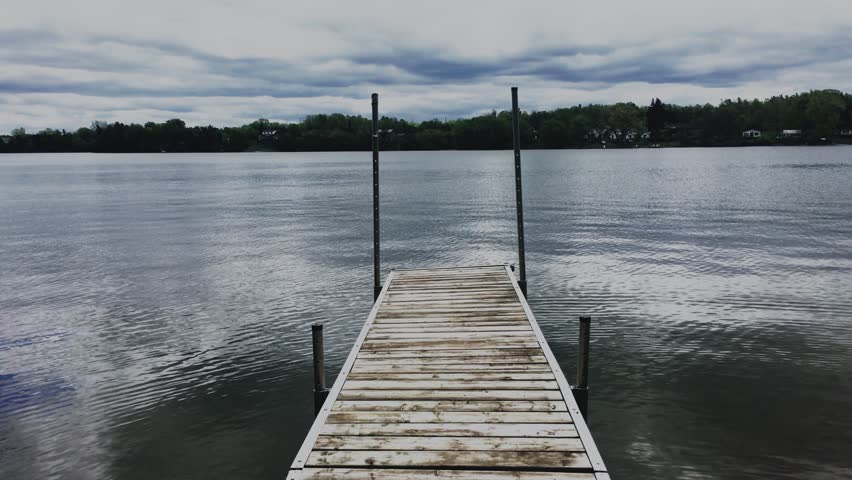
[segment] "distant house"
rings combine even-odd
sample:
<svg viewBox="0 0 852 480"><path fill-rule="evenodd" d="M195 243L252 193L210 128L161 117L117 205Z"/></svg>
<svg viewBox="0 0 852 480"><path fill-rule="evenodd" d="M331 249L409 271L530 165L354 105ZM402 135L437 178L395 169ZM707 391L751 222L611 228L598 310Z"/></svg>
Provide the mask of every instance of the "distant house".
<svg viewBox="0 0 852 480"><path fill-rule="evenodd" d="M0 135L0 142L7 144L10 143L13 137L9 135Z"/></svg>
<svg viewBox="0 0 852 480"><path fill-rule="evenodd" d="M621 139L628 141L632 141L637 137L638 133L633 130L629 130L614 128L608 126L601 129L593 129L588 131L585 135L586 139L593 141L599 141L603 142L610 141L617 141Z"/></svg>
<svg viewBox="0 0 852 480"><path fill-rule="evenodd" d="M266 129L259 132L257 140L262 143L273 142L271 141L277 140L278 136L278 130L274 129Z"/></svg>
<svg viewBox="0 0 852 480"><path fill-rule="evenodd" d="M782 130L781 136L784 137L792 137L801 136L802 134L802 130L796 129L784 129L786 130Z"/></svg>
<svg viewBox="0 0 852 480"><path fill-rule="evenodd" d="M586 133L586 138L590 140L598 140L602 137L603 131L598 129L592 129Z"/></svg>
<svg viewBox="0 0 852 480"><path fill-rule="evenodd" d="M852 129L843 129L840 131L840 135L843 136L852 136Z"/></svg>
<svg viewBox="0 0 852 480"><path fill-rule="evenodd" d="M755 129L751 129L742 132L742 137L745 138L760 138L761 136L761 131Z"/></svg>
<svg viewBox="0 0 852 480"><path fill-rule="evenodd" d="M641 138L645 140L647 140L651 138L651 133L649 132L644 132L641 134Z"/></svg>

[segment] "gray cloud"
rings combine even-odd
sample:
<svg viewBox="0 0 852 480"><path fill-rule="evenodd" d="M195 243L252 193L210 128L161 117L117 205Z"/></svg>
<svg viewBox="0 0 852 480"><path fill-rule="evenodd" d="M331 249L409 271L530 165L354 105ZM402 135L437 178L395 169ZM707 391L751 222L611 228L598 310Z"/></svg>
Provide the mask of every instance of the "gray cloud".
<svg viewBox="0 0 852 480"><path fill-rule="evenodd" d="M318 111L367 112L361 105L373 89L386 93L391 99L386 108L394 114L418 120L438 116L463 116L505 105L503 89L511 83L523 86L527 108L553 108L570 103L629 101L645 102L652 95L673 101L716 102L723 96L769 95L811 88L850 89L852 69L852 33L840 27L784 32L729 26L656 35L647 34L578 41L529 30L519 48L500 44L490 51L467 34L472 46L453 46L436 34L424 36L341 21L315 22L295 18L291 26L328 41L329 48L308 47L290 39L279 44L280 54L268 43L254 50L247 40L236 55L228 49L185 41L174 36L106 31L81 33L76 29L53 30L41 27L0 30L0 102L5 106L0 131L8 130L24 121L29 128L80 126L81 114L109 120L144 121L191 113L190 123L233 123L263 116L290 121Z"/></svg>

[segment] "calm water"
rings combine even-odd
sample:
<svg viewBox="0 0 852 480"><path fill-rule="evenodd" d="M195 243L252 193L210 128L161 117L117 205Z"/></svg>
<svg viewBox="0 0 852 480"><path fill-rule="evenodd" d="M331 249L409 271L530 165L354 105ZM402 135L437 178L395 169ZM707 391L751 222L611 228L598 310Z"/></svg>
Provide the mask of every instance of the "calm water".
<svg viewBox="0 0 852 480"><path fill-rule="evenodd" d="M325 323L328 363L336 373L371 307L370 153L329 154L33 155L0 158L0 479L282 478L312 420L309 324ZM593 314L591 427L614 478L837 478L852 474L852 147L524 152L524 170L530 302L563 367L572 372L577 315ZM384 153L382 158L384 268L515 262L512 161L510 152Z"/></svg>

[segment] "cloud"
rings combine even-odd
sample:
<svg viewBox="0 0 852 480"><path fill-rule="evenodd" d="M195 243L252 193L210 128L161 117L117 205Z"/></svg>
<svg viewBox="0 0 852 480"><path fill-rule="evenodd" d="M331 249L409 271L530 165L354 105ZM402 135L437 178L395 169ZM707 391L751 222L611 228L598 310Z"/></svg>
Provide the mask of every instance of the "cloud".
<svg viewBox="0 0 852 480"><path fill-rule="evenodd" d="M402 6L397 2L350 3L216 2L151 0L144 6L81 0L77 2L30 2L9 8L0 19L0 132L17 126L75 128L95 120L144 122L179 116L191 124L233 125L260 117L295 121L307 114L334 111L368 114L370 92L382 93L382 112L416 120L463 116L507 106L508 85L520 85L523 108L553 108L575 103L630 101L645 103L653 96L680 103L714 103L725 97L763 97L816 88L852 89L852 32L852 9L844 3L816 0L804 5L721 1L701 6L665 1L645 3L609 2L605 5L587 5L576 2L533 2L526 4L487 2L442 2Z"/></svg>

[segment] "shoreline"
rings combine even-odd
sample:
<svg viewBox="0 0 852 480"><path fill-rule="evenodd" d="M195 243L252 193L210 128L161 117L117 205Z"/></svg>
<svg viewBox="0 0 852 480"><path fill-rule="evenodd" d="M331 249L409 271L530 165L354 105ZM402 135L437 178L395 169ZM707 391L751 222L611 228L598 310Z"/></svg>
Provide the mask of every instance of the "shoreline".
<svg viewBox="0 0 852 480"><path fill-rule="evenodd" d="M231 154L246 153L369 153L371 149L328 149L294 150L252 149L230 151L226 150L213 151L205 150L149 151L137 151L115 150L104 151L84 150L49 151L36 151L16 152L0 151L0 155L51 154L178 154L186 153L197 154L220 154L227 153ZM813 148L852 147L852 142L848 143L802 144L716 145L676 145L654 146L643 145L633 146L593 147L574 147L556 148L526 147L526 151L604 150L640 150L653 149L715 149L752 148ZM493 148L489 149L473 148L471 149L404 149L382 150L383 153L404 152L466 152L489 151L511 151L511 148Z"/></svg>

